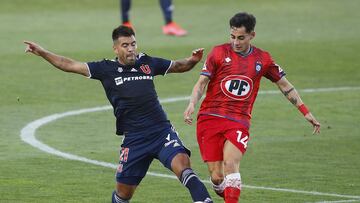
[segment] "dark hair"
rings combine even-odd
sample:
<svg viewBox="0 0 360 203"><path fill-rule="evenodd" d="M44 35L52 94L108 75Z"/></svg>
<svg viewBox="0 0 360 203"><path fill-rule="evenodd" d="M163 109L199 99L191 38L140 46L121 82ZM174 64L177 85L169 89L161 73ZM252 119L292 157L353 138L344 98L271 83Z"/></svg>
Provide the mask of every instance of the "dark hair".
<svg viewBox="0 0 360 203"><path fill-rule="evenodd" d="M244 12L239 12L232 17L229 22L230 26L230 27L234 27L239 28L243 26L246 28L246 32L249 33L254 30L256 23L256 18L251 14Z"/></svg>
<svg viewBox="0 0 360 203"><path fill-rule="evenodd" d="M114 29L112 33L112 37L113 41L117 40L120 37L129 37L133 35L135 36L135 33L132 28L126 26L120 25L120 26Z"/></svg>

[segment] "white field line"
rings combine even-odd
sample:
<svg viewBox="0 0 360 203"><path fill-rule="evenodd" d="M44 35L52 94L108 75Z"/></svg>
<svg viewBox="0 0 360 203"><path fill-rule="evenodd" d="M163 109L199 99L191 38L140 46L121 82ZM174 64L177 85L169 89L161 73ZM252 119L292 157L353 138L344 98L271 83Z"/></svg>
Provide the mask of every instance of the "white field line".
<svg viewBox="0 0 360 203"><path fill-rule="evenodd" d="M349 87L345 86L343 87L338 87L322 88L318 88L302 89L298 90L298 92L303 93L309 93L324 92L341 91L347 91L354 90L352 91L360 90L360 87ZM281 92L278 90L270 90L266 91L259 91L259 94L278 94Z"/></svg>
<svg viewBox="0 0 360 203"><path fill-rule="evenodd" d="M110 163L94 160L83 157L60 151L47 145L36 139L35 134L37 129L44 125L57 120L68 116L72 116L86 113L102 111L109 110L113 108L110 106L102 106L104 107L99 107L83 109L71 111L55 114L41 118L27 124L21 131L20 136L23 141L38 149L50 154L62 157L66 159L84 162L100 166L116 169L117 165ZM303 194L323 196L328 196L346 198L360 200L360 196L329 193L326 193L314 191L307 191L291 189L257 186L243 185L244 188L267 190L282 192L286 192ZM298 91L307 93L320 92L343 91L356 90L360 90L360 87L339 87L337 88L329 88L309 89L305 89ZM175 98L161 99L160 102L163 103L170 103L180 101L188 100L190 97L173 97ZM173 175L162 174L153 172L149 172L146 174L153 176L165 178L177 179L177 177ZM259 94L275 94L279 93L279 91L260 91ZM203 180L203 182L210 183L208 180ZM354 200L346 200L349 201L356 201Z"/></svg>
<svg viewBox="0 0 360 203"><path fill-rule="evenodd" d="M330 201L326 201L314 202L317 203L340 203L355 202L359 202L360 200L359 199L355 200L357 199L352 199L350 200L344 200Z"/></svg>

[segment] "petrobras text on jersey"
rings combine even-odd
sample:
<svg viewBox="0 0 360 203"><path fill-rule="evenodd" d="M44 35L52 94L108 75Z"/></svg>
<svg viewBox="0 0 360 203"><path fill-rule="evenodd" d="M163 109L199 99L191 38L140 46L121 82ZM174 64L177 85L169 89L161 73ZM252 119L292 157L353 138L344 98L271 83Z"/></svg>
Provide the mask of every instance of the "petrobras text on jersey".
<svg viewBox="0 0 360 203"><path fill-rule="evenodd" d="M126 82L130 81L145 80L153 80L153 76L134 76L130 77L120 77L114 78L114 80L116 84L117 85L121 85Z"/></svg>

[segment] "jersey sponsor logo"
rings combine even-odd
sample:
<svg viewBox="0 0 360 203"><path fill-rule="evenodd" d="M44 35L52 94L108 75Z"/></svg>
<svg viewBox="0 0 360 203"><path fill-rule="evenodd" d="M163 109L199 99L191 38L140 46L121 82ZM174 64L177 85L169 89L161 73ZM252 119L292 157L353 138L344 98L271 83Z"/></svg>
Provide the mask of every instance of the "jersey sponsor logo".
<svg viewBox="0 0 360 203"><path fill-rule="evenodd" d="M224 94L229 97L236 100L243 100L247 99L250 95L252 91L253 87L253 81L248 77L241 75L232 75L225 77L221 82L221 89Z"/></svg>
<svg viewBox="0 0 360 203"><path fill-rule="evenodd" d="M113 80L115 80L115 84L118 85L124 84L123 83L123 78L122 77L118 77Z"/></svg>
<svg viewBox="0 0 360 203"><path fill-rule="evenodd" d="M120 77L114 78L115 83L117 86L120 85L124 84L126 82L132 81L147 80L153 80L153 76L134 76L130 77Z"/></svg>
<svg viewBox="0 0 360 203"><path fill-rule="evenodd" d="M140 68L145 74L150 74L151 72L151 70L149 66L147 65L141 65Z"/></svg>

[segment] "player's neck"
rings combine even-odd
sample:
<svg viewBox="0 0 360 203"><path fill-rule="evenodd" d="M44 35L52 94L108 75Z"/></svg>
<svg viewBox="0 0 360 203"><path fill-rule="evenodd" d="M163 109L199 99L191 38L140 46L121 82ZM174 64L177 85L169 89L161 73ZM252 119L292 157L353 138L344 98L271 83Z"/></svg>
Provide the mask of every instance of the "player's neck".
<svg viewBox="0 0 360 203"><path fill-rule="evenodd" d="M235 52L238 54L242 56L247 56L251 53L253 49L251 45L249 45L249 46L245 51Z"/></svg>
<svg viewBox="0 0 360 203"><path fill-rule="evenodd" d="M118 58L120 57L116 57L116 59L115 59L120 65L125 67L129 66L133 66L135 63L126 63L123 61Z"/></svg>

